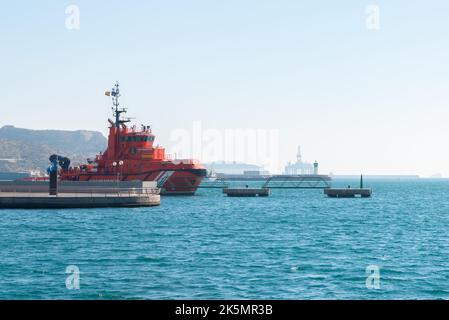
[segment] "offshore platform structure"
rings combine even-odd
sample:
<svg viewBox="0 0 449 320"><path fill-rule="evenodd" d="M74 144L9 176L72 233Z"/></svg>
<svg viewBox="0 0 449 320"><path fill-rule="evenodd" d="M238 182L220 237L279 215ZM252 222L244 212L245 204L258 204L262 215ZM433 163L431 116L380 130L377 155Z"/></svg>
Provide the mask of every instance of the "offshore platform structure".
<svg viewBox="0 0 449 320"><path fill-rule="evenodd" d="M285 168L284 170L284 174L287 175L307 175L312 174L317 175L318 173L318 163L315 161L313 164L305 162L302 159L301 148L302 147L298 146L296 158L296 162L294 163L289 162Z"/></svg>
<svg viewBox="0 0 449 320"><path fill-rule="evenodd" d="M298 146L296 158L296 163L289 163L285 168L283 175L274 175L267 179L267 180L263 186L265 188L274 188L311 189L320 188L322 189L331 187L331 177L327 175L320 175L318 172L318 162L316 161L312 164L303 161L301 153L301 147Z"/></svg>

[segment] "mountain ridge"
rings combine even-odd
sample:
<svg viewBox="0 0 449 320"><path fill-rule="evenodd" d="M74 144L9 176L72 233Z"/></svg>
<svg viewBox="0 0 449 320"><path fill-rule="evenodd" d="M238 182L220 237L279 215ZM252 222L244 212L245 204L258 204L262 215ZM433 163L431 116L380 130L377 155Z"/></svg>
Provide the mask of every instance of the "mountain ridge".
<svg viewBox="0 0 449 320"><path fill-rule="evenodd" d="M96 154L105 150L107 144L107 140L99 131L81 130L73 130L75 131L50 129L48 130L37 130L22 128L18 128L12 125L6 125L0 128L0 171L11 172L15 171L34 170L44 171L49 164L48 157L54 153L63 155L71 159L73 164L84 163L88 157L94 157Z"/></svg>

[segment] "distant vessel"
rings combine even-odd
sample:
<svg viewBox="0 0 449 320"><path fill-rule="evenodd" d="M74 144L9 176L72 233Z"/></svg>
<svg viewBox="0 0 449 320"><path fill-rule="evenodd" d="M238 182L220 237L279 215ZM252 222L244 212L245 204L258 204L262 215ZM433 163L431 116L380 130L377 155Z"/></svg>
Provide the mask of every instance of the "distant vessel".
<svg viewBox="0 0 449 320"><path fill-rule="evenodd" d="M233 161L232 162L220 161L216 161L218 162L205 163L204 165L210 172L212 171L216 173L217 175L220 174L242 174L246 171L258 171L263 170L259 166L252 164L245 163Z"/></svg>
<svg viewBox="0 0 449 320"><path fill-rule="evenodd" d="M30 177L30 173L28 172L0 172L0 181L11 181L20 179L24 179Z"/></svg>
<svg viewBox="0 0 449 320"><path fill-rule="evenodd" d="M35 170L27 170L22 171L16 171L0 172L0 181L5 181L24 180L29 180L36 179L41 177L41 173L39 171Z"/></svg>
<svg viewBox="0 0 449 320"><path fill-rule="evenodd" d="M128 111L124 108L120 108L118 99L120 96L119 85L117 82L111 91L106 91L105 95L113 97L113 113L115 121L109 119L109 132L107 149L102 153L98 154L94 159L88 159L88 163L76 167L72 167L61 170L60 175L61 180L83 181L100 180L106 180L129 181L133 180L150 181L157 181L162 194L176 194L191 195L195 193L203 178L207 175L207 171L199 161L191 159L170 159L166 155L163 147L153 145L155 138L150 126L141 125L140 130L133 126L129 128L126 123L130 122L129 118L122 118L122 114Z"/></svg>
<svg viewBox="0 0 449 320"><path fill-rule="evenodd" d="M257 165L239 162L228 162L222 161L220 162L214 162L205 164L205 167L208 169L209 173L207 181L214 181L218 179L220 180L224 179L229 180L266 180L271 174Z"/></svg>
<svg viewBox="0 0 449 320"><path fill-rule="evenodd" d="M217 175L215 171L211 170L209 171L208 171L207 175L204 180L207 181L216 181L217 179Z"/></svg>

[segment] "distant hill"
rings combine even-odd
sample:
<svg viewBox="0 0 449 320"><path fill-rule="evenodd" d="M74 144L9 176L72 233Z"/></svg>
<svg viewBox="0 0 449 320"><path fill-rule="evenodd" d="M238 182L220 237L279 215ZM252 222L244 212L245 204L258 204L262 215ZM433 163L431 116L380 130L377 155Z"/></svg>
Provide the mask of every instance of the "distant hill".
<svg viewBox="0 0 449 320"><path fill-rule="evenodd" d="M105 150L107 144L107 140L100 132L80 130L76 131L50 130L34 130L19 128L10 125L0 128L0 171L5 171L38 170L44 171L49 164L48 158L51 154L55 153L69 157L73 164L84 163L88 157L93 157L98 153Z"/></svg>

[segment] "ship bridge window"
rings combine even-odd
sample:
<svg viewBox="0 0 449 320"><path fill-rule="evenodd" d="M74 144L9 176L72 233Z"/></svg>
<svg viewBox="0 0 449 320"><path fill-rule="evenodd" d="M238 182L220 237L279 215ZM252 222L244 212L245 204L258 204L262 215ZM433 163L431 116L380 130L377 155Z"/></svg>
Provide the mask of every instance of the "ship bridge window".
<svg viewBox="0 0 449 320"><path fill-rule="evenodd" d="M153 136L130 136L126 137L120 137L120 141L123 142L125 141L130 142L144 142L151 141L151 142L155 140L155 137Z"/></svg>
<svg viewBox="0 0 449 320"><path fill-rule="evenodd" d="M142 137L138 137L140 138L139 141L145 142L150 141L154 141L154 137L152 136L140 136Z"/></svg>

